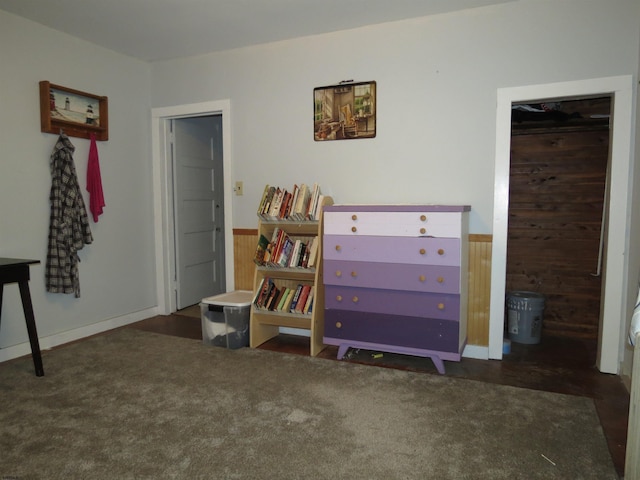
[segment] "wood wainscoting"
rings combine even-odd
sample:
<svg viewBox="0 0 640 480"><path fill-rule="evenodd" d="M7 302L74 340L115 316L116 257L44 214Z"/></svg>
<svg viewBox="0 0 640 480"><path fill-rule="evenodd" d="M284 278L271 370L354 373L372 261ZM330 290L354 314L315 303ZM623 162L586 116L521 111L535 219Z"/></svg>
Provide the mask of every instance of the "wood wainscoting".
<svg viewBox="0 0 640 480"><path fill-rule="evenodd" d="M489 332L489 316L490 294L492 235L469 234L469 283L468 320L467 333L469 345L488 346ZM255 266L253 260L258 238L258 229L233 229L234 245L234 264L235 286L236 290L252 290Z"/></svg>

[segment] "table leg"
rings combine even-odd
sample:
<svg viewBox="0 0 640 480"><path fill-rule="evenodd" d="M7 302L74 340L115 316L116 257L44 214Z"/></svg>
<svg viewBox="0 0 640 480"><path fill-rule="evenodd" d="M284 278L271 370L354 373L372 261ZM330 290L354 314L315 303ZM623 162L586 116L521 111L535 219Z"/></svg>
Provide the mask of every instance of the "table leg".
<svg viewBox="0 0 640 480"><path fill-rule="evenodd" d="M44 371L35 320L29 288L28 281L18 281L26 323L35 369L36 376L44 376Z"/></svg>

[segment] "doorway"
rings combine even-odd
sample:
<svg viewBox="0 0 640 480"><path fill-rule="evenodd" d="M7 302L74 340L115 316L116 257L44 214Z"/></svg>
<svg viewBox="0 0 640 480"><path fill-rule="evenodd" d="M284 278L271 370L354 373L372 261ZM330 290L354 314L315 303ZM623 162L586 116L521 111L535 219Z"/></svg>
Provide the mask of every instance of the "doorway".
<svg viewBox="0 0 640 480"><path fill-rule="evenodd" d="M170 122L171 138L173 202L176 282L176 308L181 309L198 304L204 298L225 292L224 218L222 126L221 115L176 118Z"/></svg>
<svg viewBox="0 0 640 480"><path fill-rule="evenodd" d="M170 139L172 135L171 126L173 121L180 119L214 116L219 118L222 130L222 160L223 220L222 233L224 240L224 287L226 291L233 291L235 287L233 266L234 262L232 204L232 186L231 167L232 163L231 140L231 112L229 100L217 101L157 108L152 109L151 115L152 125L152 142L154 205L154 222L157 284L158 314L166 315L177 311L176 281L177 273L176 250L176 221L173 200L173 183L171 145Z"/></svg>
<svg viewBox="0 0 640 480"><path fill-rule="evenodd" d="M491 285L489 348L489 358L501 360L505 323L505 292L509 195L510 140L512 104L520 102L543 102L542 99L573 98L610 95L613 102L610 183L612 187L607 210L608 229L605 241L603 278L601 318L598 339L597 366L601 372L618 374L624 346L630 280L628 268L628 219L631 206L630 180L632 176L631 148L632 140L632 104L633 80L631 76L621 76L523 87L503 88L498 90L496 126L496 147Z"/></svg>
<svg viewBox="0 0 640 480"><path fill-rule="evenodd" d="M599 331L603 257L606 224L607 184L609 160L611 97L558 99L552 102L514 104L512 114L509 207L506 283L507 292L528 292L543 296L545 305L541 331L543 346L531 348L550 352L550 345L571 345L577 342L586 346L590 356L595 356ZM507 333L521 335L517 323L507 325ZM563 355L555 355L556 361L562 361ZM532 325L539 335L538 325Z"/></svg>

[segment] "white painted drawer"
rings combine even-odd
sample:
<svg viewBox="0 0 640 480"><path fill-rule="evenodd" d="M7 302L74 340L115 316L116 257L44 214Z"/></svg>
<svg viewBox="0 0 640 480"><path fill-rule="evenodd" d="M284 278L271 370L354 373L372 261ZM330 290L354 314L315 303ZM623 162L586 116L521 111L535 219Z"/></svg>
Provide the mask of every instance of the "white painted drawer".
<svg viewBox="0 0 640 480"><path fill-rule="evenodd" d="M394 236L421 237L435 237L462 238L462 221L460 212L437 212L419 211L403 212L343 211L324 211L324 233L331 235Z"/></svg>

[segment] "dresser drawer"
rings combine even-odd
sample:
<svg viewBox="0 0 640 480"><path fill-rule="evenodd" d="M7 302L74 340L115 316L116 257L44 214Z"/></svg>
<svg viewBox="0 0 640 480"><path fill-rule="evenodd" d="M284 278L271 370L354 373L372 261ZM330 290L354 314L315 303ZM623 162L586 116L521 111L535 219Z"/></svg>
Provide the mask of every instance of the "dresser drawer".
<svg viewBox="0 0 640 480"><path fill-rule="evenodd" d="M460 353L460 335L458 322L438 319L409 317L398 315L387 315L378 313L360 312L341 310L326 310L325 315L325 325L324 338L332 338L324 343L337 344L333 339L343 340L348 344L349 340L356 341L456 353Z"/></svg>
<svg viewBox="0 0 640 480"><path fill-rule="evenodd" d="M451 294L425 293L406 291L371 289L326 285L325 292L325 309L335 309L368 312L376 312L388 314L452 320L458 320L460 313L460 302L459 295Z"/></svg>
<svg viewBox="0 0 640 480"><path fill-rule="evenodd" d="M365 211L324 211L324 233L330 235L350 235L365 236L369 235L384 236L431 237L460 238L462 234L461 213L418 211L375 212Z"/></svg>
<svg viewBox="0 0 640 480"><path fill-rule="evenodd" d="M422 238L367 236L341 235L324 235L323 240L323 258L330 260L350 260L372 262L457 266L461 265L460 251L461 239L449 238Z"/></svg>
<svg viewBox="0 0 640 480"><path fill-rule="evenodd" d="M453 266L440 266L382 263L330 260L324 260L323 267L325 284L353 287L416 291L421 292L447 293L456 294L460 293L460 268Z"/></svg>

